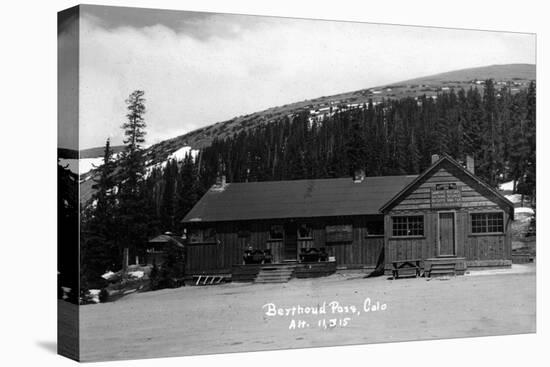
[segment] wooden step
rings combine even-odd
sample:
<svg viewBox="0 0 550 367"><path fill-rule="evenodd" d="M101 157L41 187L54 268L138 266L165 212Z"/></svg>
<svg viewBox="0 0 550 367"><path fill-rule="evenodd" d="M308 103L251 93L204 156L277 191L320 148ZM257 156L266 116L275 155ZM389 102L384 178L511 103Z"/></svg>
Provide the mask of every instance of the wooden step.
<svg viewBox="0 0 550 367"><path fill-rule="evenodd" d="M273 274L280 273L291 273L295 270L293 269L269 269L267 270L261 269L260 272L265 273L275 273Z"/></svg>
<svg viewBox="0 0 550 367"><path fill-rule="evenodd" d="M439 263L435 264L432 264L432 265L429 272L429 277L448 276L455 276L456 274L456 267L455 263Z"/></svg>
<svg viewBox="0 0 550 367"><path fill-rule="evenodd" d="M429 274L429 277L448 276L455 276L456 274L457 273L453 270L454 271L444 270L431 270Z"/></svg>
<svg viewBox="0 0 550 367"><path fill-rule="evenodd" d="M449 264L443 265L435 264L431 266L431 270L437 269L438 270L455 270L455 265L453 264Z"/></svg>
<svg viewBox="0 0 550 367"><path fill-rule="evenodd" d="M294 265L285 265L279 266L266 265L261 268L258 274L255 279L255 283L285 283L289 281L294 271L295 267Z"/></svg>

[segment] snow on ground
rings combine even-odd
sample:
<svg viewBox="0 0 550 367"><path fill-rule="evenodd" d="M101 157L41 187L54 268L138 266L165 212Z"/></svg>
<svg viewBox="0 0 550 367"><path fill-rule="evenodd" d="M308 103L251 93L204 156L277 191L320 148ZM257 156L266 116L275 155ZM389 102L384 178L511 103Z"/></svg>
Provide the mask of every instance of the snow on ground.
<svg viewBox="0 0 550 367"><path fill-rule="evenodd" d="M132 271L127 273L132 277L137 278L138 278L138 279L143 277L144 275L144 271L140 271L138 270L136 271Z"/></svg>
<svg viewBox="0 0 550 367"><path fill-rule="evenodd" d="M528 207L517 207L519 208L514 208L514 214L522 214L533 215L535 214L533 209Z"/></svg>
<svg viewBox="0 0 550 367"><path fill-rule="evenodd" d="M512 194L510 195L505 195L505 197L513 203L516 204L521 202L521 194Z"/></svg>
<svg viewBox="0 0 550 367"><path fill-rule="evenodd" d="M193 149L192 150L190 146L185 146L175 151L168 156L168 159L175 159L179 161L180 160L184 159L186 155L190 153L193 158L194 159L197 155L199 151L200 150Z"/></svg>
<svg viewBox="0 0 550 367"><path fill-rule="evenodd" d="M79 170L81 175L88 172L97 167L101 166L103 163L103 159L102 157L100 158L88 158L80 159L79 164Z"/></svg>
<svg viewBox="0 0 550 367"><path fill-rule="evenodd" d="M63 166L68 165L68 169L72 172L77 174L82 175L102 165L103 163L103 157L96 157L94 158L68 159L59 159L59 163ZM113 159L118 159L118 153L113 154Z"/></svg>
<svg viewBox="0 0 550 367"><path fill-rule="evenodd" d="M60 165L67 168L73 173L79 174L78 173L78 159L59 159L59 165Z"/></svg>
<svg viewBox="0 0 550 367"><path fill-rule="evenodd" d="M195 354L252 351L397 341L526 333L534 333L536 325L536 301L535 264L529 264L530 271L514 273L509 271L520 267L513 266L507 273L482 276L458 276L445 281L428 281L424 278L389 280L385 277L352 279L337 275L319 278L295 279L283 284L248 284L238 283L214 286L195 287L191 286L128 295L119 301L80 307L80 356L82 361L186 355ZM267 316L265 305L272 302L278 309L300 306L316 307L325 303L327 307L326 315L300 314L293 316ZM330 302L337 302L341 306L356 306L360 313L342 313L330 311ZM322 329L332 318L340 320L348 317L346 326L341 323L332 328ZM289 329L292 320L304 320L308 325L301 329ZM385 304L385 310L364 312L367 299L369 306Z"/></svg>
<svg viewBox="0 0 550 367"><path fill-rule="evenodd" d="M81 175L85 174L103 164L103 157L98 157L94 158L70 159L60 159L59 162L62 166L68 166L67 168L72 172ZM193 149L189 146L185 146L170 154L165 161L150 165L150 161L146 162L147 168L146 176L148 176L154 168L165 168L167 160L174 159L179 161L184 159L187 154L191 154L194 159L198 154L200 150ZM118 159L118 153L113 154L113 159Z"/></svg>
<svg viewBox="0 0 550 367"><path fill-rule="evenodd" d="M117 274L113 273L115 272L109 271L107 272L101 276L103 278L107 280L111 279L111 278Z"/></svg>
<svg viewBox="0 0 550 367"><path fill-rule="evenodd" d="M533 265L519 264L512 264L511 268L492 269L472 270L468 270L464 276L482 276L500 274L520 274L529 273L534 271Z"/></svg>
<svg viewBox="0 0 550 367"><path fill-rule="evenodd" d="M60 159L59 162L62 166L68 166L68 168L71 172L82 175L88 172L97 166L100 166L103 162L103 158L86 158L84 159Z"/></svg>
<svg viewBox="0 0 550 367"><path fill-rule="evenodd" d="M95 303L100 303L99 297L100 291L99 289L90 289L89 292L91 300Z"/></svg>
<svg viewBox="0 0 550 367"><path fill-rule="evenodd" d="M159 162L155 164L150 165L150 161L146 162L147 167L145 177L149 177L153 170L159 168L165 168L169 160L174 159L177 161L183 160L187 154L191 154L194 160L199 152L199 150L191 149L191 146L185 146L181 148L168 155L165 161Z"/></svg>
<svg viewBox="0 0 550 367"><path fill-rule="evenodd" d="M499 189L503 191L513 191L513 185L514 181L510 181L503 183L499 185Z"/></svg>

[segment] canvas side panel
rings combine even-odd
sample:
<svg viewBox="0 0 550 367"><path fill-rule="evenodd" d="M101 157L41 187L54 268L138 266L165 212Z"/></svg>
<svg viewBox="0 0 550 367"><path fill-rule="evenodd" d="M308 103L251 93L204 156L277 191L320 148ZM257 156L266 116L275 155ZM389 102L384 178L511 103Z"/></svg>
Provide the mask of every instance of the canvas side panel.
<svg viewBox="0 0 550 367"><path fill-rule="evenodd" d="M79 360L79 308L78 304L79 294L79 192L78 161L79 155L78 120L79 30L79 7L74 7L58 13L58 168L58 190L57 194L58 228L58 255L57 259L58 281L58 353L72 359Z"/></svg>

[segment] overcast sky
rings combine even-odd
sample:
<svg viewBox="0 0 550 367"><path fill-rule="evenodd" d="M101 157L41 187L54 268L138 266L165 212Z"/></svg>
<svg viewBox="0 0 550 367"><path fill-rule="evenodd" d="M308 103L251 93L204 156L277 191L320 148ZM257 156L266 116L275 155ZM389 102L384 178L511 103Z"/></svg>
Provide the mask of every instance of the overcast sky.
<svg viewBox="0 0 550 367"><path fill-rule="evenodd" d="M108 136L117 145L123 141L120 126L124 121L126 97L135 89L145 89L147 102L147 143L152 144L216 122L279 105L463 68L510 63L535 63L535 39L533 35L479 31L471 31L344 22L336 22L296 19L105 7L83 6L80 16L80 148L102 146Z"/></svg>

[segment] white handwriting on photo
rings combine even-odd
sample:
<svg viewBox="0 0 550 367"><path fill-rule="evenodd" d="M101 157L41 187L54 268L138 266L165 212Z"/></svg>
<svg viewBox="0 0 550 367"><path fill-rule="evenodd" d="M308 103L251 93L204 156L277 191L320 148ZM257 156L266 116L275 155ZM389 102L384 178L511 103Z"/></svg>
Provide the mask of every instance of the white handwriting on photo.
<svg viewBox="0 0 550 367"><path fill-rule="evenodd" d="M372 300L367 296L360 305L352 304L343 304L338 301L323 302L314 306L307 306L295 305L284 307L280 307L273 303L263 304L262 309L266 318L290 318L288 326L289 330L316 328L326 330L338 327L346 327L350 325L354 317L372 313L386 311L388 307L387 304L377 300Z"/></svg>

